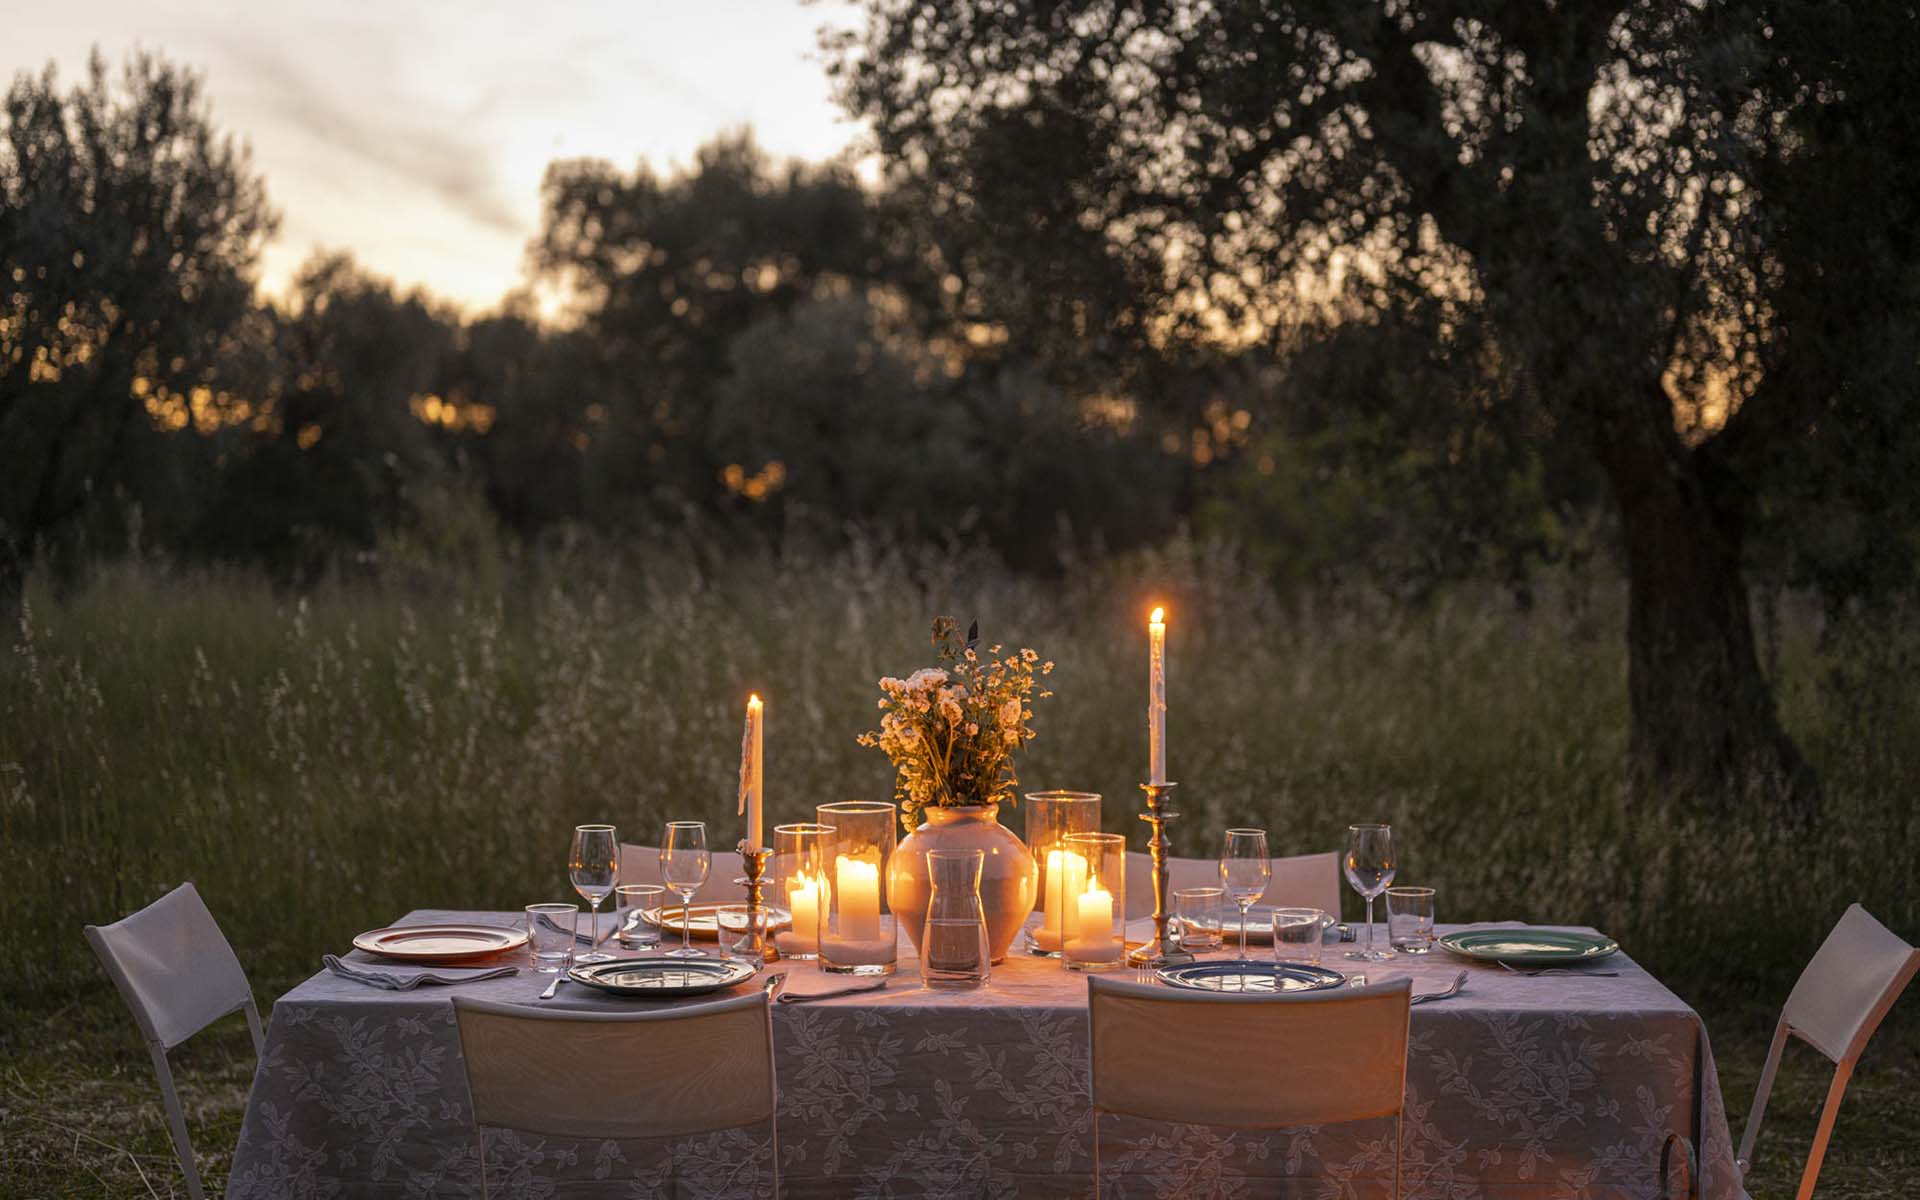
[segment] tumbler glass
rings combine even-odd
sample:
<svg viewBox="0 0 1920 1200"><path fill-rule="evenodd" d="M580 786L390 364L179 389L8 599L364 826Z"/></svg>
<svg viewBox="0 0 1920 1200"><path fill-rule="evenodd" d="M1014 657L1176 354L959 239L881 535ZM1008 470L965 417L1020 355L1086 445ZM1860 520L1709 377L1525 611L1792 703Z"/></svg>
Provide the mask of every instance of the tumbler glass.
<svg viewBox="0 0 1920 1200"><path fill-rule="evenodd" d="M621 947L629 949L646 949L658 945L661 937L659 927L645 918L648 913L658 913L665 903L665 887L655 884L621 884L615 888L616 914L624 912L616 937Z"/></svg>
<svg viewBox="0 0 1920 1200"><path fill-rule="evenodd" d="M1385 891L1390 947L1398 952L1415 955L1427 954L1435 941L1435 921L1436 917L1435 890L1427 887L1395 886Z"/></svg>
<svg viewBox="0 0 1920 1200"><path fill-rule="evenodd" d="M1283 907L1272 910L1273 949L1276 962L1318 965L1321 960L1322 935L1324 924L1324 913L1316 908L1301 908Z"/></svg>
<svg viewBox="0 0 1920 1200"><path fill-rule="evenodd" d="M1173 891L1173 904L1181 948L1191 951L1215 950L1223 946L1223 919L1225 904L1225 893L1222 887L1196 887Z"/></svg>
<svg viewBox="0 0 1920 1200"><path fill-rule="evenodd" d="M764 964L764 957L760 948L766 946L764 935L773 923L771 912L763 907L757 910L745 903L719 905L715 910L718 938L722 958L736 958L751 962L758 966ZM763 935L757 945L755 937L756 930Z"/></svg>
<svg viewBox="0 0 1920 1200"><path fill-rule="evenodd" d="M573 961L579 905L567 903L543 903L525 906L528 930L530 960L533 969L541 973L554 974L566 969Z"/></svg>
<svg viewBox="0 0 1920 1200"><path fill-rule="evenodd" d="M926 858L931 889L922 946L921 973L929 989L964 990L983 987L989 979L991 955L986 922L979 892L985 854L981 849L927 851Z"/></svg>

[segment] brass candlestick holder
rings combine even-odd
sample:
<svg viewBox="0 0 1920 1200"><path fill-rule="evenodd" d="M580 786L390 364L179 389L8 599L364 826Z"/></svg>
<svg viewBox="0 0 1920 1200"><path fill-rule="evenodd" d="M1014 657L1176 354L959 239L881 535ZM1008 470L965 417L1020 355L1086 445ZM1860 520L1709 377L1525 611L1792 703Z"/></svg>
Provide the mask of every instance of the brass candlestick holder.
<svg viewBox="0 0 1920 1200"><path fill-rule="evenodd" d="M1152 868L1154 939L1129 952L1128 961L1132 966L1151 969L1194 962L1194 955L1184 950L1167 929L1168 853L1165 825L1180 814L1165 805L1176 785L1172 783L1144 783L1140 786L1146 793L1147 812L1138 815L1140 819L1151 824L1152 832L1149 846Z"/></svg>
<svg viewBox="0 0 1920 1200"><path fill-rule="evenodd" d="M763 903L764 874L773 852L769 847L748 851L745 839L737 843L745 874L734 881L746 888L750 939L748 944L763 964L775 961L780 957L768 928L771 924L770 911Z"/></svg>

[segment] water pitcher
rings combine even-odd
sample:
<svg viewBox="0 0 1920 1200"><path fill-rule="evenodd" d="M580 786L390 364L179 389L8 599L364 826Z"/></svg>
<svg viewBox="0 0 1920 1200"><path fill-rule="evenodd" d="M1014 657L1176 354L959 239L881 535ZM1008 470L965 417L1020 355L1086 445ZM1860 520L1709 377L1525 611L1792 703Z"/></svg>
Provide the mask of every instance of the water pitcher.
<svg viewBox="0 0 1920 1200"><path fill-rule="evenodd" d="M988 981L990 966L989 934L979 891L985 856L981 849L928 851L926 856L931 892L921 949L923 979L930 988L961 990L981 987Z"/></svg>

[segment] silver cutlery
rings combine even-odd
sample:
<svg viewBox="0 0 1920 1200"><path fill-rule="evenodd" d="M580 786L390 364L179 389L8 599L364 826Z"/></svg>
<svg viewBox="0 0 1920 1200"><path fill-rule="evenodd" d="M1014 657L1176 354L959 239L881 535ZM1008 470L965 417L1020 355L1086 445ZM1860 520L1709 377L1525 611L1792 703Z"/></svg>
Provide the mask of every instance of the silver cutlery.
<svg viewBox="0 0 1920 1200"><path fill-rule="evenodd" d="M1538 968L1526 969L1515 967L1505 962L1499 964L1505 970L1516 975L1527 977L1555 974L1600 977L1618 977L1619 971L1597 971L1580 968Z"/></svg>
<svg viewBox="0 0 1920 1200"><path fill-rule="evenodd" d="M1417 994L1410 997L1410 1004L1416 1004L1431 1001L1443 1000L1458 994L1462 989L1467 978L1467 971L1461 970L1456 976L1449 987L1442 991L1436 992Z"/></svg>
<svg viewBox="0 0 1920 1200"><path fill-rule="evenodd" d="M545 1000L553 998L564 976L564 972L557 972L548 987L539 995L538 999Z"/></svg>
<svg viewBox="0 0 1920 1200"><path fill-rule="evenodd" d="M883 978L874 983L809 994L781 993L777 998L777 1002L783 1004L793 1004L876 991L884 989L888 981Z"/></svg>
<svg viewBox="0 0 1920 1200"><path fill-rule="evenodd" d="M764 986L770 1000L776 999L784 988L788 973L781 972L767 976Z"/></svg>

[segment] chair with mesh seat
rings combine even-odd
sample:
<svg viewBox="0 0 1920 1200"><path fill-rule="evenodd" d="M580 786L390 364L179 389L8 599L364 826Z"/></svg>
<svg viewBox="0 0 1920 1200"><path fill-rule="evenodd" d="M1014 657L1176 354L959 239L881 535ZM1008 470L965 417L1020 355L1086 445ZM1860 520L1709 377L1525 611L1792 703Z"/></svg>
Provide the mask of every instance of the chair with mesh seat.
<svg viewBox="0 0 1920 1200"><path fill-rule="evenodd" d="M1920 951L1887 929L1857 903L1850 906L1808 964L1789 995L1775 1029L1736 1158L1742 1197L1771 1090L1789 1035L1808 1043L1836 1065L1796 1195L1798 1200L1812 1197L1844 1092L1864 1047L1920 968ZM1690 1145L1687 1151L1691 1189L1697 1191ZM1663 1153L1662 1180L1668 1180L1669 1153ZM1669 1139L1667 1151L1684 1142L1678 1135Z"/></svg>
<svg viewBox="0 0 1920 1200"><path fill-rule="evenodd" d="M453 1004L467 1076L480 1161L483 1200L489 1195L483 1126L557 1137L625 1139L681 1137L767 1123L772 1127L772 1172L775 1197L779 1189L779 1153L769 992L756 987L751 994L702 1005L651 1011L617 1012L567 1010L453 997Z"/></svg>
<svg viewBox="0 0 1920 1200"><path fill-rule="evenodd" d="M1400 979L1370 986L1284 994L1208 993L1095 976L1089 978L1095 1196L1101 1192L1101 1114L1244 1129L1278 1129L1389 1118L1395 1118L1393 1197L1400 1196L1401 1125L1408 1046L1411 979ZM1231 1054L1195 1053L1197 1046L1231 1046Z"/></svg>
<svg viewBox="0 0 1920 1200"><path fill-rule="evenodd" d="M263 1034L253 995L238 959L193 885L186 882L145 908L109 926L84 926L85 935L127 1004L147 1044L165 1108L172 1138L192 1198L204 1200L204 1192L168 1059L168 1052L217 1020L239 1010L245 1013L257 1057L262 1050Z"/></svg>

